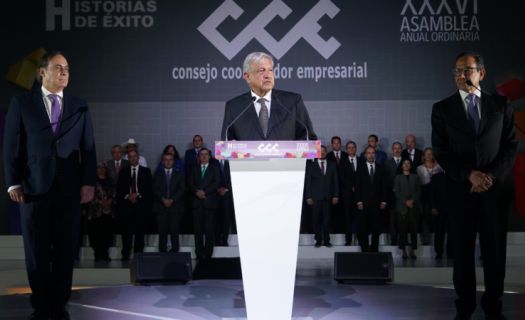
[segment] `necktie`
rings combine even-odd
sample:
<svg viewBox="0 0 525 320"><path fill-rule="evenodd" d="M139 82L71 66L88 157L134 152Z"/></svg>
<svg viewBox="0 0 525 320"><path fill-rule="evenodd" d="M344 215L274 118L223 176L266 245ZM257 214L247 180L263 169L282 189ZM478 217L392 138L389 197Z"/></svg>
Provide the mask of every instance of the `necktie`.
<svg viewBox="0 0 525 320"><path fill-rule="evenodd" d="M353 159L354 158L350 158L351 166L352 171L355 172L356 170L355 169L355 165Z"/></svg>
<svg viewBox="0 0 525 320"><path fill-rule="evenodd" d="M136 169L134 166L132 169L131 190L132 193L137 193L137 188Z"/></svg>
<svg viewBox="0 0 525 320"><path fill-rule="evenodd" d="M410 154L410 158L413 163L414 160L414 150L411 150Z"/></svg>
<svg viewBox="0 0 525 320"><path fill-rule="evenodd" d="M338 165L340 161L340 157L339 152L336 152L335 154L336 162Z"/></svg>
<svg viewBox="0 0 525 320"><path fill-rule="evenodd" d="M467 101L468 119L475 133L477 134L479 130L480 121L477 104L478 97L474 94L472 93L467 96Z"/></svg>
<svg viewBox="0 0 525 320"><path fill-rule="evenodd" d="M374 175L374 168L372 164L370 164L370 182L373 183Z"/></svg>
<svg viewBox="0 0 525 320"><path fill-rule="evenodd" d="M323 175L325 175L325 165L324 161L321 161L320 164L320 168Z"/></svg>
<svg viewBox="0 0 525 320"><path fill-rule="evenodd" d="M171 170L166 170L165 173L166 173L165 177L166 181L166 198L169 198L170 196L170 190L171 174Z"/></svg>
<svg viewBox="0 0 525 320"><path fill-rule="evenodd" d="M399 166L399 159L395 159L396 165L397 166Z"/></svg>
<svg viewBox="0 0 525 320"><path fill-rule="evenodd" d="M52 100L51 109L51 122L53 133L56 133L59 125L60 113L61 113L60 108L60 104L58 95L54 94L51 94L47 96Z"/></svg>
<svg viewBox="0 0 525 320"><path fill-rule="evenodd" d="M116 161L115 164L115 168L116 176L118 177L120 169L120 161Z"/></svg>
<svg viewBox="0 0 525 320"><path fill-rule="evenodd" d="M267 135L269 118L268 109L265 103L267 99L261 98L257 101L261 104L261 108L259 114L259 123L261 127L263 134L264 137L268 136Z"/></svg>
<svg viewBox="0 0 525 320"><path fill-rule="evenodd" d="M201 167L201 178L203 178L205 174L206 168L205 164L204 166L203 164Z"/></svg>

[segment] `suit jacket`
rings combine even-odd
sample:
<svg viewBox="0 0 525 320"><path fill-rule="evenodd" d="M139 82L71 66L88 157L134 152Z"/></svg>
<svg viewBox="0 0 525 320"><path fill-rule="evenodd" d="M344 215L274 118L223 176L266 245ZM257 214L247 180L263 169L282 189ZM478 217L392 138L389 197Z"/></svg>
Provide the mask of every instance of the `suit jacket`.
<svg viewBox="0 0 525 320"><path fill-rule="evenodd" d="M319 163L317 159L314 161L308 161L307 164L305 179L305 197L306 199L310 198L314 200L329 200L335 197L339 197L339 181L335 162L325 161L326 167L326 172L324 175L321 171Z"/></svg>
<svg viewBox="0 0 525 320"><path fill-rule="evenodd" d="M386 161L384 165L387 182L387 191L389 194L389 200L391 203L393 199L394 201L394 196L392 191L394 187L394 181L397 174L400 173L401 166L403 159L402 157L398 165L397 166L395 159L392 157Z"/></svg>
<svg viewBox="0 0 525 320"><path fill-rule="evenodd" d="M481 94L481 116L479 132L475 133L468 121L466 112L460 94L457 92L451 96L433 105L431 120L432 124L432 143L434 155L450 180L457 184L463 184L470 191L470 183L468 178L472 170L478 170L493 175L497 181L503 180L510 172L514 163L517 149L517 144L512 110L507 107L505 98L500 96Z"/></svg>
<svg viewBox="0 0 525 320"><path fill-rule="evenodd" d="M380 165L384 165L387 159L387 156L385 152L379 149L376 149L375 162ZM363 151L360 156L362 157L360 158L366 159L365 156L365 152Z"/></svg>
<svg viewBox="0 0 525 320"><path fill-rule="evenodd" d="M334 151L329 151L331 152L327 153L326 159L330 161L332 161L337 164L337 163ZM340 161L344 159L347 159L348 155L347 153L341 150L340 153ZM340 164L339 162L338 166L338 168Z"/></svg>
<svg viewBox="0 0 525 320"><path fill-rule="evenodd" d="M189 178L191 175L193 167L198 164L198 154L196 153L194 148L190 148L185 151L184 164L184 169L186 178Z"/></svg>
<svg viewBox="0 0 525 320"><path fill-rule="evenodd" d="M268 127L268 137L264 136L260 127L259 120L255 108L252 103L252 97L250 92L241 95L226 102L225 111L221 135L223 141L226 137L226 129L233 121L237 116L244 112L230 127L228 131L228 140L306 140L306 131L304 125L308 128L309 135L309 139L313 140L317 139L308 113L301 96L299 94L273 89L272 93L269 122Z"/></svg>
<svg viewBox="0 0 525 320"><path fill-rule="evenodd" d="M221 185L220 169L218 165L218 161L212 161L211 159L203 177L201 177L201 169L198 165L193 167L192 172L189 178L189 189L192 196L192 207L195 208L217 209L219 202L217 190ZM195 194L198 189L204 190L206 197L205 199L199 199Z"/></svg>
<svg viewBox="0 0 525 320"><path fill-rule="evenodd" d="M152 206L154 212L162 212L165 208L162 202L162 198L172 199L174 204L169 208L174 208L176 210L183 210L183 197L185 190L185 183L183 175L179 172L174 170L176 168L173 168L169 185L169 194L167 194L167 186L165 170L163 169L155 173L153 177L153 187L152 191L153 195L153 208Z"/></svg>
<svg viewBox="0 0 525 320"><path fill-rule="evenodd" d="M361 169L357 172L356 193L356 202L363 202L365 209L378 210L381 202L388 202L387 184L387 180L384 167L376 163L375 166L373 182L370 179L368 167L366 162L362 162Z"/></svg>
<svg viewBox="0 0 525 320"><path fill-rule="evenodd" d="M406 159L410 160L412 164L412 168L411 170L412 172L416 172L416 168L423 163L422 161L423 151L419 149L416 148L414 152L414 160L411 159L407 149L402 150L401 156L403 160Z"/></svg>
<svg viewBox="0 0 525 320"><path fill-rule="evenodd" d="M140 166L139 167L137 179L137 190L140 195L140 199L138 203L140 205L145 209L150 208L151 203L152 199L152 178L150 169L146 167ZM120 170L119 177L117 184L117 204L119 205L131 203L126 198L130 192L131 182L131 174L132 170L130 165Z"/></svg>
<svg viewBox="0 0 525 320"><path fill-rule="evenodd" d="M362 158L356 157L357 161L356 166L356 172L353 168L347 155L346 158L342 158L339 168L340 182L340 194L344 201L348 201L355 202L355 191L357 179L357 172L362 169Z"/></svg>
<svg viewBox="0 0 525 320"><path fill-rule="evenodd" d="M65 92L62 101L62 113L60 120L58 132L54 134L43 100L41 87L35 87L31 92L14 97L11 101L5 122L4 141L4 164L6 186L22 185L24 193L32 195L45 194L55 182L61 194L68 195L78 195L81 185L95 185L96 179L96 157L93 128L86 102Z"/></svg>
<svg viewBox="0 0 525 320"><path fill-rule="evenodd" d="M421 192L421 184L419 178L416 174L411 174L407 177L402 174L397 174L394 180L394 188L393 188L396 199L396 211L401 214L405 214L408 212L408 208L405 203L408 200L414 200L414 205L413 210L418 213L422 212L421 211L421 204L420 200Z"/></svg>
<svg viewBox="0 0 525 320"><path fill-rule="evenodd" d="M107 169L107 173L110 178L115 182L117 182L118 181L115 167L115 163L113 159L112 160L108 160L106 163ZM126 160L122 158L120 164L120 171L122 171L122 169L128 166L129 166L129 160Z"/></svg>

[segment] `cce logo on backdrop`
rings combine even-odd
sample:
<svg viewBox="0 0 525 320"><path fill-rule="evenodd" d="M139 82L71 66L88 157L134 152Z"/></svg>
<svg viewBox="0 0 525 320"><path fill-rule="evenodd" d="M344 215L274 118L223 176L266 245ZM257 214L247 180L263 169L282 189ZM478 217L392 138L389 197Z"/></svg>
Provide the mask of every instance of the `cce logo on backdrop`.
<svg viewBox="0 0 525 320"><path fill-rule="evenodd" d="M326 41L317 34L322 29L318 22L325 14L332 19L337 15L340 10L331 0L321 0L304 15L282 39L278 41L264 29L274 18L278 17L285 19L293 11L281 0L274 0L259 13L232 41L228 41L217 29L229 16L236 20L244 13L244 10L232 0L226 0L198 27L198 31L209 41L229 60L233 58L253 39L258 40L266 49L270 53L279 60L282 57L302 38L306 40L320 55L327 59L342 45L332 36Z"/></svg>

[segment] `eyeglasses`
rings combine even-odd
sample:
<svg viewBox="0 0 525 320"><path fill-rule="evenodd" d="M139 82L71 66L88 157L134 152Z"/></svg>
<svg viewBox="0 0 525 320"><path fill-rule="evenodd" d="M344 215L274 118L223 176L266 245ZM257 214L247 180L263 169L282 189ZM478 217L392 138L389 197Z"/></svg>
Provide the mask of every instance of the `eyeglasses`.
<svg viewBox="0 0 525 320"><path fill-rule="evenodd" d="M54 70L60 73L69 73L70 71L69 66L63 66L58 64L54 66Z"/></svg>
<svg viewBox="0 0 525 320"><path fill-rule="evenodd" d="M466 67L468 68L458 69L456 68L452 69L452 73L457 76L462 75L470 75L475 72L480 70L476 67Z"/></svg>

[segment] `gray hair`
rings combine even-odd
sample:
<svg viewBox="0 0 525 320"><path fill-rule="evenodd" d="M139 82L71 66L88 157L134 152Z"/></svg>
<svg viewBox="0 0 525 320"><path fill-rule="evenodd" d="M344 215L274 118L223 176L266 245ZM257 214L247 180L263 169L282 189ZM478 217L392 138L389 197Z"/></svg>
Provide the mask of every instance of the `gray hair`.
<svg viewBox="0 0 525 320"><path fill-rule="evenodd" d="M273 68L273 57L270 55L266 53L262 52L253 52L249 54L248 54L245 59L243 65L243 72L249 72L252 64L254 63L258 63L263 59L267 59L271 61L271 62Z"/></svg>

